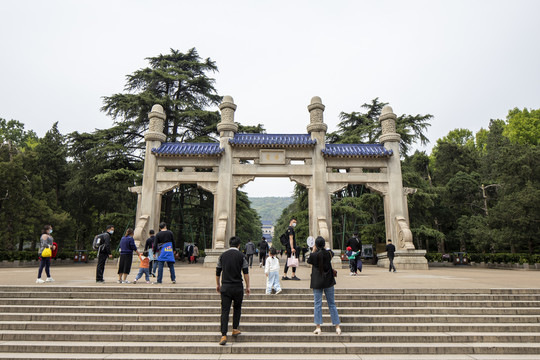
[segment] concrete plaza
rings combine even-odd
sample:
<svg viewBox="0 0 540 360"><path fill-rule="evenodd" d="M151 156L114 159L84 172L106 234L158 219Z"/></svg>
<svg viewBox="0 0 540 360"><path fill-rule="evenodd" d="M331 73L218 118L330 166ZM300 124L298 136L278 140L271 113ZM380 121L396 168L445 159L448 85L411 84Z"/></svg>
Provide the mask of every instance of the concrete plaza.
<svg viewBox="0 0 540 360"><path fill-rule="evenodd" d="M363 272L355 277L349 276L349 272L344 263L343 269L338 269L337 288L394 289L416 289L420 288L433 289L481 289L504 288L514 289L521 288L540 288L540 271L489 269L457 267L433 268L429 270L398 270L395 274L385 269L374 266L364 266ZM168 267L164 267L163 285L148 285L143 281L137 284L125 284L125 286L208 287L215 287L215 268L205 268L200 264L189 264L183 262L175 264L177 284L171 284ZM95 274L96 266L95 262L86 264L82 263L65 264L57 266L51 265L51 275L55 280L54 285L61 286L90 286L95 285ZM38 267L32 267L0 268L0 285L29 285L35 283ZM309 288L311 267L303 265L298 268L297 275L302 281L281 281L283 288ZM264 269L260 268L257 263L250 270L251 288L265 288L265 281ZM117 266L115 261L108 261L105 270L105 283L98 286L117 286ZM138 269L135 264L127 280L133 281ZM47 282L40 286L48 286Z"/></svg>

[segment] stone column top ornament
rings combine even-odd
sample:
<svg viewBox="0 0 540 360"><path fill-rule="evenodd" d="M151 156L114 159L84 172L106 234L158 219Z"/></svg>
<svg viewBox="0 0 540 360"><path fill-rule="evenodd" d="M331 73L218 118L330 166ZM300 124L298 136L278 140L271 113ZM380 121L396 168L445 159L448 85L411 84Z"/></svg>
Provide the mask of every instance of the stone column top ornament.
<svg viewBox="0 0 540 360"><path fill-rule="evenodd" d="M307 127L308 133L315 132L327 132L327 126L323 120L323 114L325 107L322 103L321 97L317 96L312 97L310 105L308 106L308 110L310 114L310 123Z"/></svg>
<svg viewBox="0 0 540 360"><path fill-rule="evenodd" d="M149 127L148 131L145 135L145 141L157 141L164 142L166 139L166 135L163 133L166 117L163 107L159 104L155 104L152 108L151 112L148 113L149 121Z"/></svg>
<svg viewBox="0 0 540 360"><path fill-rule="evenodd" d="M397 117L393 111L392 107L388 105L383 107L379 120L381 122L382 134L379 139L380 143L384 143L388 141L395 141L399 142L401 139L400 135L396 131L396 121Z"/></svg>
<svg viewBox="0 0 540 360"><path fill-rule="evenodd" d="M218 106L221 112L221 120L219 124L218 122L217 128L218 132L231 131L235 133L238 131L238 126L234 122L234 114L237 107L232 97L227 95L223 97L222 103Z"/></svg>

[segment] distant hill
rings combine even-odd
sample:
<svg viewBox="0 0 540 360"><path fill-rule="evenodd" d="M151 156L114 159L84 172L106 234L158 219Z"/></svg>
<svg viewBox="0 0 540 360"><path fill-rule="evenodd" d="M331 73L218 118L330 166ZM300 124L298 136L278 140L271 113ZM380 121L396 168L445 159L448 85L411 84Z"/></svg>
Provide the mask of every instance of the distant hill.
<svg viewBox="0 0 540 360"><path fill-rule="evenodd" d="M257 211L261 218L261 220L272 221L275 225L275 223L280 216L284 208L285 208L294 201L291 197L250 197L249 199L251 202L251 207Z"/></svg>

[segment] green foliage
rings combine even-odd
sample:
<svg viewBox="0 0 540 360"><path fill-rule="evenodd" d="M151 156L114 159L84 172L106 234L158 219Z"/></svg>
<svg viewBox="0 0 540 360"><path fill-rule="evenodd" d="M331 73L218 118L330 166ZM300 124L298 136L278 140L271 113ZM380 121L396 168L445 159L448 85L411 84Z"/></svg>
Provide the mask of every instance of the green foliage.
<svg viewBox="0 0 540 360"><path fill-rule="evenodd" d="M262 220L275 222L279 217L284 209L292 203L293 199L290 197L256 197L254 198L250 198L252 208L256 210Z"/></svg>
<svg viewBox="0 0 540 360"><path fill-rule="evenodd" d="M262 230L259 215L255 209L251 208L251 202L246 193L237 189L236 218L236 235L239 236L242 241L242 245L245 245L251 239L256 245L262 237Z"/></svg>
<svg viewBox="0 0 540 360"><path fill-rule="evenodd" d="M503 134L508 137L512 142L522 144L536 146L540 144L540 109L530 111L526 108L520 110L516 108L509 111L507 118L507 125Z"/></svg>
<svg viewBox="0 0 540 360"><path fill-rule="evenodd" d="M360 107L367 110L365 113L359 112L353 112L349 113L341 112L340 117L341 122L338 125L338 131L327 134L328 140L332 143L375 143L382 133L379 118L383 107L389 103L381 103L376 97L371 103L365 103ZM401 155L406 155L411 145L417 141L424 145L430 142L425 135L429 122L434 117L431 115L418 115L413 116L411 115L401 115L397 117L396 124L396 132L401 135L400 149Z"/></svg>

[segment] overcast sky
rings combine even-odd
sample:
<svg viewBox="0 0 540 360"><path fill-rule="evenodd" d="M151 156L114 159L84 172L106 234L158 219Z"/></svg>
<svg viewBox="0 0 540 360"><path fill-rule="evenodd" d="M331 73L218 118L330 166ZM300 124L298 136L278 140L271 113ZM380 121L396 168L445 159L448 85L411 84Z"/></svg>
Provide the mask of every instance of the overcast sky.
<svg viewBox="0 0 540 360"><path fill-rule="evenodd" d="M19 120L42 136L58 120L61 133L110 127L112 120L100 112L102 97L123 91L126 75L147 66L146 57L169 53L170 47L184 52L195 46L202 58L209 57L216 62L220 73L213 74L219 94L232 96L237 104L236 121L246 125L262 123L269 133L305 133L309 118L307 107L312 96L320 96L326 106L325 119L330 131L336 130L339 112L361 111L360 106L376 97L390 104L397 114L433 114L434 118L427 135L433 144L424 149L429 152L436 140L456 128L467 128L474 131L487 127L491 118L505 119L509 109L516 107L540 109L540 1L283 1L112 1L50 1L0 0L0 118ZM252 196L288 196L293 186L289 181L259 179L243 188Z"/></svg>

